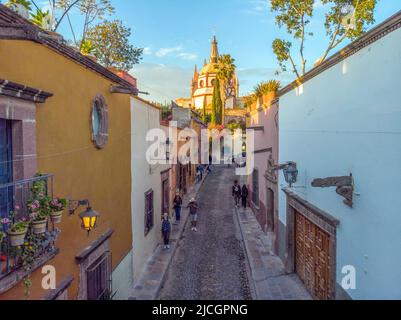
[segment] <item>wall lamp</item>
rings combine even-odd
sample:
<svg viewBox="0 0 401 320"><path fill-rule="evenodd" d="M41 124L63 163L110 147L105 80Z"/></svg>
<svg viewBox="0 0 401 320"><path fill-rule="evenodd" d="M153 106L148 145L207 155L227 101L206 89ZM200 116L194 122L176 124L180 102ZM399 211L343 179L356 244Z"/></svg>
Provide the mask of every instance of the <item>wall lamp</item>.
<svg viewBox="0 0 401 320"><path fill-rule="evenodd" d="M74 215L76 210L81 206L86 206L86 210L79 214L79 218L81 219L82 225L81 225L84 230L88 232L88 237L92 230L96 228L97 220L100 215L94 210L92 208L90 204L89 200L70 200L69 203L69 213L70 215Z"/></svg>
<svg viewBox="0 0 401 320"><path fill-rule="evenodd" d="M283 175L284 173L285 180L289 185L290 188L293 187L291 186L297 182L297 180L299 172L297 168L297 164L296 163L291 161L281 165L276 166L275 169L277 171L283 170Z"/></svg>

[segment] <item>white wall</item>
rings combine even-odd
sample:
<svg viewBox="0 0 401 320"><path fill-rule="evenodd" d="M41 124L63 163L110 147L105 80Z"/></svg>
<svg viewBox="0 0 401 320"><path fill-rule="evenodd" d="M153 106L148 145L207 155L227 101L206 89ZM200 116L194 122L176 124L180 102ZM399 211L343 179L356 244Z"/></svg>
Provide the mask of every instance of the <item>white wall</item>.
<svg viewBox="0 0 401 320"><path fill-rule="evenodd" d="M296 161L300 172L298 186L306 186L306 189L298 188L293 189L302 197L340 220L337 243L337 282L341 283L341 270L344 265L354 265L357 270L357 289L346 291L353 299L390 298L401 299L401 78L401 30L398 29L307 82L303 86L303 93L299 95L299 90L293 90L280 98L280 141L279 152L280 164L289 161ZM354 176L357 191L361 197L355 197L353 210L342 203L343 198L336 194L335 188L312 188L311 183L314 178L349 175L352 172ZM285 223L286 203L284 193L280 191L280 220ZM281 188L286 185L281 173Z"/></svg>
<svg viewBox="0 0 401 320"><path fill-rule="evenodd" d="M161 240L161 172L168 168L164 165L158 165L150 167L146 159L146 152L151 143L145 141L148 130L156 128L160 130L160 115L159 110L140 100L133 98L131 100L131 113L132 135L131 141L132 145L132 219L133 241L133 262L134 284L138 279L138 277L142 271L145 263L154 251ZM145 208L145 193L151 189L154 191L154 221L155 225L146 237L144 235L144 228L145 218L144 214Z"/></svg>
<svg viewBox="0 0 401 320"><path fill-rule="evenodd" d="M132 272L133 268L132 263L133 263L132 254L131 250L129 253L120 263L114 270L112 274L113 293L117 292L113 300L127 300L132 289L133 285L133 279Z"/></svg>

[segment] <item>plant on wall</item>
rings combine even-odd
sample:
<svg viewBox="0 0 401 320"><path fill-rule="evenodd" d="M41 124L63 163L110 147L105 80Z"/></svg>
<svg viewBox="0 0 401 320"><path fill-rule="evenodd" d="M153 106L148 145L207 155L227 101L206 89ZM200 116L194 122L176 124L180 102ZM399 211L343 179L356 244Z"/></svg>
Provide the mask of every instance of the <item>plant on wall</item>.
<svg viewBox="0 0 401 320"><path fill-rule="evenodd" d="M271 92L275 92L278 91L281 85L281 84L279 81L275 80L270 80L268 81L259 83L255 88L254 90L254 94L258 97L262 97L262 96L267 94Z"/></svg>

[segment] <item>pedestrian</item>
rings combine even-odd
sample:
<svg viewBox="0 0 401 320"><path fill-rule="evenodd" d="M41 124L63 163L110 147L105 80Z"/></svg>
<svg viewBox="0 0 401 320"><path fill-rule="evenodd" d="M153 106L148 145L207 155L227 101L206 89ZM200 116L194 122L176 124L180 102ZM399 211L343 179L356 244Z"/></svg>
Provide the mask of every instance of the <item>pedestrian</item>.
<svg viewBox="0 0 401 320"><path fill-rule="evenodd" d="M192 198L189 203L187 207L188 209L189 207L189 213L191 217L191 226L192 226L191 230L195 232L199 231L197 230L198 212L199 206L195 199L196 198Z"/></svg>
<svg viewBox="0 0 401 320"><path fill-rule="evenodd" d="M236 180L232 188L232 195L234 198L236 207L239 207L241 196L241 189L240 185L239 185L237 180Z"/></svg>
<svg viewBox="0 0 401 320"><path fill-rule="evenodd" d="M204 169L204 165L202 164L200 164L200 181L204 180L203 179Z"/></svg>
<svg viewBox="0 0 401 320"><path fill-rule="evenodd" d="M247 186L244 184L242 188L241 196L242 200L242 205L245 210L247 207L247 200L249 193Z"/></svg>
<svg viewBox="0 0 401 320"><path fill-rule="evenodd" d="M181 211L183 202L181 196L180 197L180 192L177 192L175 197L173 201L174 211L175 209L175 215L176 223L179 224L181 219Z"/></svg>
<svg viewBox="0 0 401 320"><path fill-rule="evenodd" d="M170 249L170 243L169 245L171 229L171 224L169 220L169 216L168 213L164 213L161 230L164 244L164 249Z"/></svg>
<svg viewBox="0 0 401 320"><path fill-rule="evenodd" d="M201 174L200 167L199 164L196 168L196 181L198 184L201 180Z"/></svg>

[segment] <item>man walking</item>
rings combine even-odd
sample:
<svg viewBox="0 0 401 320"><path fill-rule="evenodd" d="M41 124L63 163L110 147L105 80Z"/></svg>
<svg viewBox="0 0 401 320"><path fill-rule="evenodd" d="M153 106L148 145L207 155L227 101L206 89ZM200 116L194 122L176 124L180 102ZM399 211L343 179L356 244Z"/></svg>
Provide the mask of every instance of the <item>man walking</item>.
<svg viewBox="0 0 401 320"><path fill-rule="evenodd" d="M247 201L249 193L247 186L244 184L242 188L241 196L242 200L242 205L245 210L247 207Z"/></svg>
<svg viewBox="0 0 401 320"><path fill-rule="evenodd" d="M241 195L241 189L240 184L239 186L237 179L234 183L234 186L232 188L232 195L234 198L236 207L239 207L240 203Z"/></svg>
<svg viewBox="0 0 401 320"><path fill-rule="evenodd" d="M168 213L164 213L164 215L162 223L162 228L161 230L164 243L164 249L169 249L170 247L169 243L170 239L171 228L171 224L169 220L169 216Z"/></svg>
<svg viewBox="0 0 401 320"><path fill-rule="evenodd" d="M176 223L178 224L180 223L182 204L183 202L179 192L177 192L175 197L173 201L174 210L175 210L176 219Z"/></svg>
<svg viewBox="0 0 401 320"><path fill-rule="evenodd" d="M196 198L192 198L189 203L187 207L188 209L189 207L189 213L191 217L191 226L192 226L191 230L195 232L199 231L197 230L198 212L199 206L195 199Z"/></svg>

